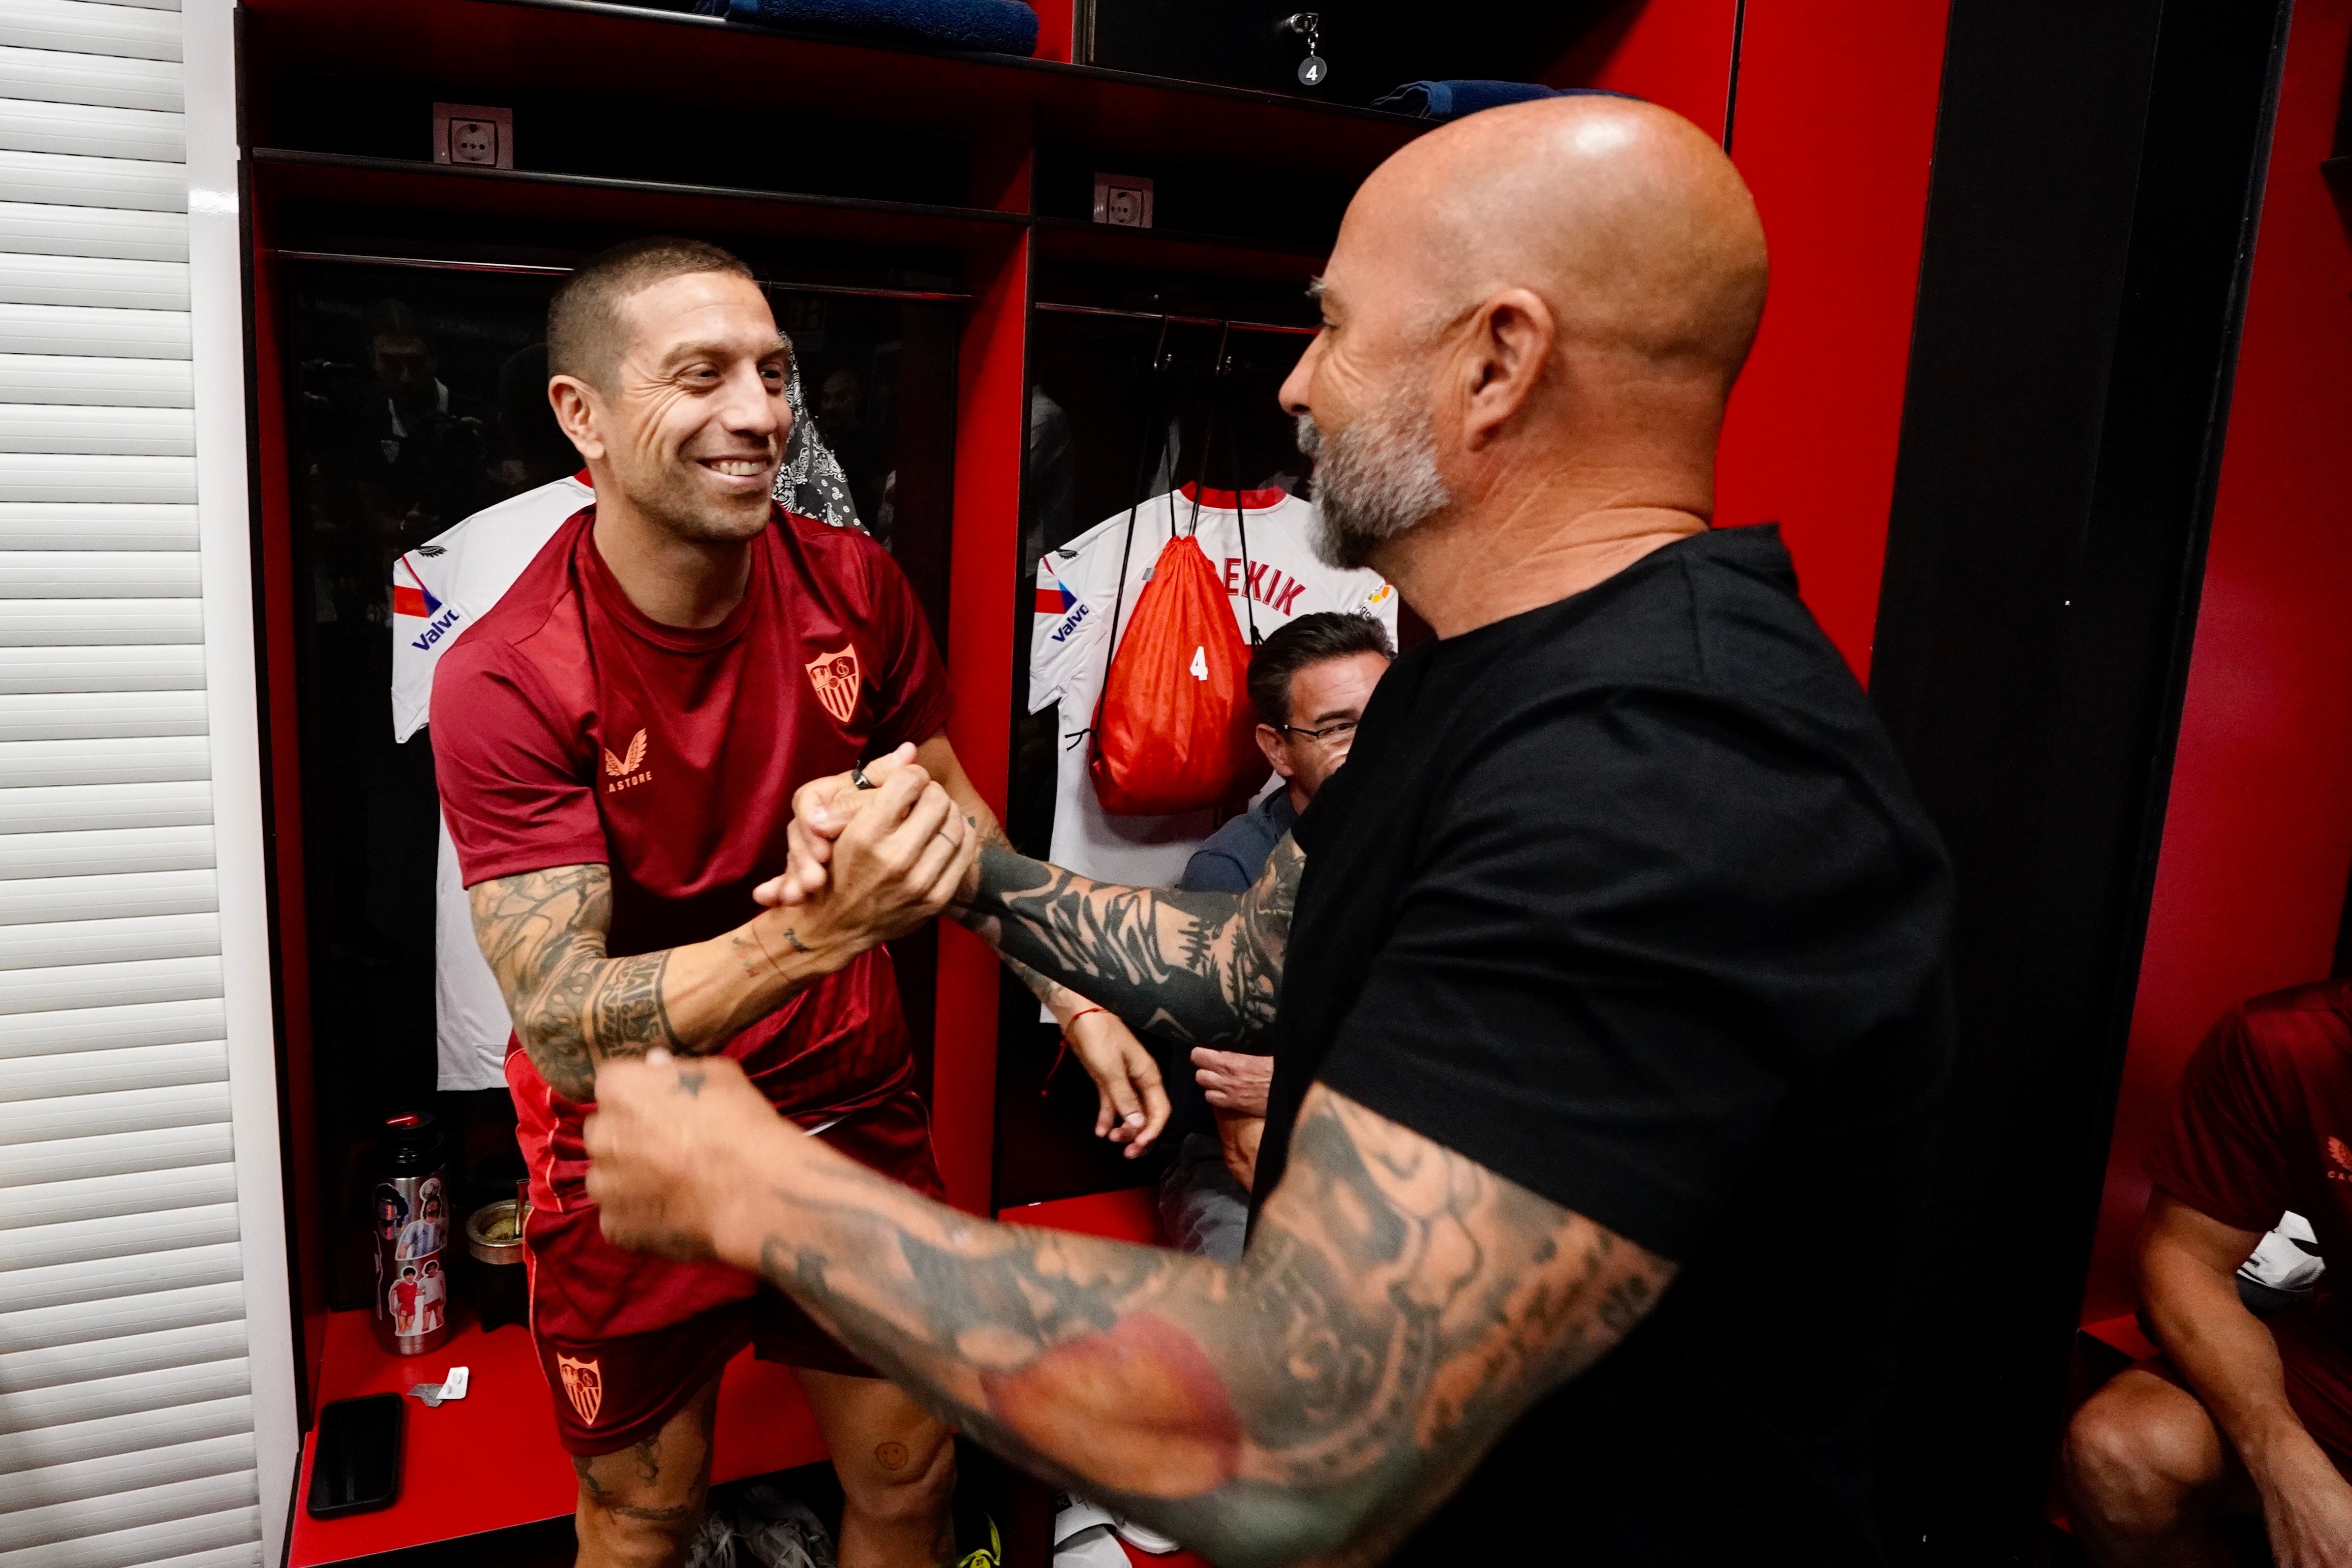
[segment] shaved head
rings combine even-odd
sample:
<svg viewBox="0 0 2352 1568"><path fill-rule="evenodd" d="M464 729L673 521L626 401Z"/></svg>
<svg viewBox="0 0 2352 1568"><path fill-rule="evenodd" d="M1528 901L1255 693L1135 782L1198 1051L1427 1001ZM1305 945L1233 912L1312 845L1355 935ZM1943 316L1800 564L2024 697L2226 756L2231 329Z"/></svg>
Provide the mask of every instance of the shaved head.
<svg viewBox="0 0 2352 1568"><path fill-rule="evenodd" d="M1567 338L1734 377L1752 342L1764 300L1767 269L1763 231L1745 184L1718 145L1688 121L1655 106L1619 98L1577 97L1517 104L1465 118L1408 145L1370 176L1349 213L1416 254L1416 291L1440 321L1450 320L1504 288L1526 287L1546 299Z"/></svg>
<svg viewBox="0 0 2352 1568"><path fill-rule="evenodd" d="M1376 564L1384 544L1429 519L1522 507L1528 493L1557 491L1571 472L1585 490L1615 489L1611 504L1706 516L1711 510L1713 450L1725 400L1752 342L1763 306L1768 271L1762 229L1745 184L1716 142L1685 119L1650 104L1612 97L1573 97L1517 104L1472 115L1412 142L1373 172L1351 204L1320 286L1326 327L1284 388L1284 403L1300 420L1302 447L1318 458L1319 551L1337 564Z"/></svg>

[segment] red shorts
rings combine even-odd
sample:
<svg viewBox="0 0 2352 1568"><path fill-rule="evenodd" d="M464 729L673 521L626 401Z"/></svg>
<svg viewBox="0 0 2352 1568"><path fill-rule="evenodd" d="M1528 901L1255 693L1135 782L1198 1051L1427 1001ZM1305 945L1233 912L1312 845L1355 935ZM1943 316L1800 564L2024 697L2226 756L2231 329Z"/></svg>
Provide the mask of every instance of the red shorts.
<svg viewBox="0 0 2352 1568"><path fill-rule="evenodd" d="M586 1162L580 1131L586 1110L554 1096L520 1050L507 1058L507 1076L518 1108L520 1138L530 1173L532 1207L526 1232L531 1331L551 1396L562 1446L574 1456L596 1456L627 1447L656 1433L748 1341L760 1359L855 1375L879 1375L825 1333L793 1303L751 1274L714 1262L680 1263L620 1248L604 1238L596 1211L584 1194ZM835 1121L825 1113L793 1113L837 1150L930 1197L945 1195L930 1148L928 1111L908 1073L870 1103L845 1110Z"/></svg>
<svg viewBox="0 0 2352 1568"><path fill-rule="evenodd" d="M2306 1302L2287 1307L2263 1318L2279 1350L2289 1403L2305 1427L2347 1479L2352 1479L2352 1355L2331 1312ZM2168 1358L2160 1356L2143 1366L2193 1394L2193 1391Z"/></svg>

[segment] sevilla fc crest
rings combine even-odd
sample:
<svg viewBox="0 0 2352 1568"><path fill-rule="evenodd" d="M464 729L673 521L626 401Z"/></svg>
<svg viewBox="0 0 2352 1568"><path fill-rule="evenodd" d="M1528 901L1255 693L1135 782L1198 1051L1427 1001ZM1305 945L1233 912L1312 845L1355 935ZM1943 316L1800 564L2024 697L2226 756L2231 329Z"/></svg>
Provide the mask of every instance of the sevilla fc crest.
<svg viewBox="0 0 2352 1568"><path fill-rule="evenodd" d="M824 654L805 666L818 699L827 712L839 723L847 724L853 716L861 685L861 671L854 644L835 652Z"/></svg>
<svg viewBox="0 0 2352 1568"><path fill-rule="evenodd" d="M559 1353L557 1362L564 1391L583 1424L593 1426L600 1410L603 1389L600 1361L574 1359Z"/></svg>

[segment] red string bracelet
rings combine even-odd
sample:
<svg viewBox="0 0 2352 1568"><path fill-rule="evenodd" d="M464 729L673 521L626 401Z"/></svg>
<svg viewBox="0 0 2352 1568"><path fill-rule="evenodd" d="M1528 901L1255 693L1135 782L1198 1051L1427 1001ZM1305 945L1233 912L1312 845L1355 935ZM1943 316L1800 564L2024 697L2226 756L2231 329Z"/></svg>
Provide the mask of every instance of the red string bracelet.
<svg viewBox="0 0 2352 1568"><path fill-rule="evenodd" d="M1070 1044L1068 1030L1077 1020L1094 1013L1107 1013L1108 1009L1095 1005L1080 1010L1061 1026L1061 1039L1056 1054L1041 1085L1040 1098L1047 1097L1052 1080L1067 1053Z"/></svg>

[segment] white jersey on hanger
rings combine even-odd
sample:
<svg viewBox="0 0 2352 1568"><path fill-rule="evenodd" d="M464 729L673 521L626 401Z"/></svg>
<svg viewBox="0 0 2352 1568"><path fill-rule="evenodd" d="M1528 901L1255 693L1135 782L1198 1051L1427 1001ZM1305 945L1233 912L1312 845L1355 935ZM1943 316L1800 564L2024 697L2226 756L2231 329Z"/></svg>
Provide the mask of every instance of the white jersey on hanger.
<svg viewBox="0 0 2352 1568"><path fill-rule="evenodd" d="M557 530L595 498L583 471L537 487L475 513L399 558L393 568L393 718L395 742L404 742L428 722L433 671L457 634L494 605Z"/></svg>
<svg viewBox="0 0 2352 1568"><path fill-rule="evenodd" d="M1241 492L1237 512L1233 493L1187 486L1145 501L1136 513L1121 596L1120 564L1129 516L1122 510L1041 558L1037 568L1029 699L1032 713L1059 702L1059 738L1054 826L1048 859L1088 878L1131 886L1171 886L1178 881L1192 853L1219 823L1212 810L1165 816L1113 816L1101 810L1089 773L1090 728L1107 672L1108 625L1116 599L1121 637L1161 549L1172 532L1192 532L1225 584L1237 625L1246 641L1253 621L1261 638L1299 615L1320 611L1359 612L1377 618L1396 636L1395 591L1375 571L1339 571L1318 563L1309 546L1313 506L1279 489Z"/></svg>
<svg viewBox="0 0 2352 1568"><path fill-rule="evenodd" d="M520 494L468 517L397 560L393 569L393 713L395 740L404 742L428 722L433 673L441 656L466 627L494 605L565 521L594 500L594 491L583 476L569 476ZM439 825L436 888L436 1087L444 1091L505 1088L503 1063L511 1026L502 994L475 940L467 895L445 819Z"/></svg>

